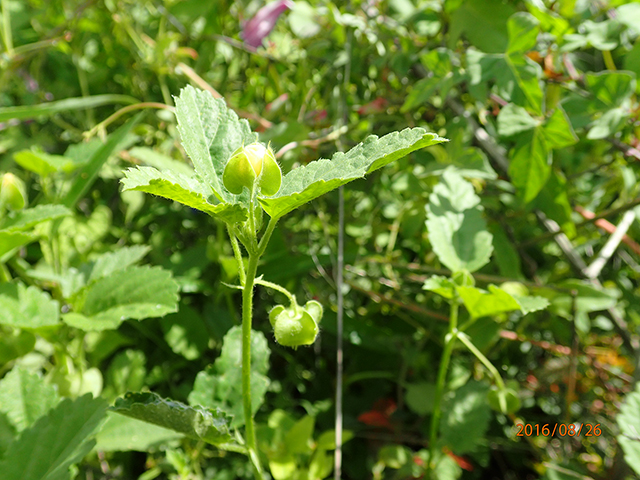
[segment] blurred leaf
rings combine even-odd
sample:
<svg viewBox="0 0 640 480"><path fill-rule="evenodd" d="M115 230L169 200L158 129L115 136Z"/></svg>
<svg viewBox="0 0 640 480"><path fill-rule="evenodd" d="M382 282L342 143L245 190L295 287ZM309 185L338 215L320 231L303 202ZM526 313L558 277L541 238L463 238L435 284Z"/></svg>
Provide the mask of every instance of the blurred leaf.
<svg viewBox="0 0 640 480"><path fill-rule="evenodd" d="M63 314L63 322L86 331L96 330L113 329L117 328L124 320L131 319L141 320L147 318L160 317L177 310L178 296L178 288L169 271L156 267L145 266L141 267L132 266L102 278L80 291L79 312Z"/></svg>
<svg viewBox="0 0 640 480"><path fill-rule="evenodd" d="M5 364L28 353L33 350L36 342L36 336L31 332L26 330L14 329L13 333L3 333L0 337L0 364Z"/></svg>
<svg viewBox="0 0 640 480"><path fill-rule="evenodd" d="M40 417L44 415L59 402L59 397L54 386L46 383L44 379L35 374L16 366L0 381L0 412L4 413L18 432L34 424Z"/></svg>
<svg viewBox="0 0 640 480"><path fill-rule="evenodd" d="M76 204L87 192L92 186L97 178L100 171L111 155L122 145L132 128L140 121L142 113L138 115L129 121L107 137L107 141L99 148L95 151L86 164L85 164L77 171L71 184L61 203L69 208L73 208Z"/></svg>
<svg viewBox="0 0 640 480"><path fill-rule="evenodd" d="M429 414L433 411L436 389L435 384L427 382L411 383L407 385L406 399L407 405L412 411L422 416Z"/></svg>
<svg viewBox="0 0 640 480"><path fill-rule="evenodd" d="M534 48L536 44L537 38L539 31L539 22L534 16L526 12L517 12L508 19L507 24L509 41L506 52L510 54L513 53L523 53Z"/></svg>
<svg viewBox="0 0 640 480"><path fill-rule="evenodd" d="M511 162L509 168L509 173L513 184L518 190L519 194L525 203L532 201L539 193L548 179L551 171L550 160L550 153L541 130L536 128L536 129L520 138L513 150L511 152Z"/></svg>
<svg viewBox="0 0 640 480"><path fill-rule="evenodd" d="M605 72L589 73L585 75L585 83L588 90L599 100L606 106L612 108L617 107L630 97L634 93L636 84L635 75L630 72L619 72L603 71Z"/></svg>
<svg viewBox="0 0 640 480"><path fill-rule="evenodd" d="M624 453L625 462L640 476L640 384L637 384L634 390L626 396L618 414L616 420L620 433L617 437L617 439Z"/></svg>
<svg viewBox="0 0 640 480"><path fill-rule="evenodd" d="M39 223L64 217L72 213L67 207L57 204L48 204L46 205L38 205L32 208L24 209L19 211L13 212L2 219L0 223L0 230L7 232L22 231L30 229Z"/></svg>
<svg viewBox="0 0 640 480"><path fill-rule="evenodd" d="M229 431L230 417L219 409L214 410L199 406L191 407L175 401L162 398L153 392L139 393L133 393L129 392L122 398L117 399L114 406L109 409L120 414L178 432L191 438L215 445L227 442L231 437Z"/></svg>
<svg viewBox="0 0 640 480"><path fill-rule="evenodd" d="M201 405L212 408L220 407L234 417L230 426L236 428L244 424L244 414L242 400L241 364L242 360L242 330L240 326L233 326L225 336L221 353L212 366L201 372L197 375L193 389L189 397L189 404L194 405ZM264 400L264 396L270 383L269 379L266 375L269 368L269 359L270 353L266 339L262 333L257 331L252 331L251 346L251 368L252 411L256 413Z"/></svg>
<svg viewBox="0 0 640 480"><path fill-rule="evenodd" d="M508 137L533 129L538 125L538 121L532 118L524 108L511 103L501 109L497 119L498 132L500 136Z"/></svg>
<svg viewBox="0 0 640 480"><path fill-rule="evenodd" d="M124 247L112 252L108 252L100 255L92 265L90 275L88 281L91 282L110 275L117 271L122 270L138 262L151 250L150 247L143 245L136 245L138 246Z"/></svg>
<svg viewBox="0 0 640 480"><path fill-rule="evenodd" d="M515 11L511 5L504 3L499 0L465 0L452 14L448 42L449 47L453 48L460 35L464 33L471 43L484 52L493 53L505 52L508 44L508 36L507 21Z"/></svg>
<svg viewBox="0 0 640 480"><path fill-rule="evenodd" d="M132 418L117 414L113 412L107 412L107 420L101 430L96 436L96 450L108 452L117 451L148 451L169 441L178 439L182 437L179 433L156 425Z"/></svg>
<svg viewBox="0 0 640 480"><path fill-rule="evenodd" d="M482 216L482 208L479 204L480 200L475 193L472 185L467 182L453 169L448 169L444 173L439 184L435 186L433 192L429 198L430 202L427 206L427 219L426 223L429 234L429 239L434 251L442 263L454 272L462 270L475 271L488 263L492 252L491 235L486 229L486 224Z"/></svg>
<svg viewBox="0 0 640 480"><path fill-rule="evenodd" d="M287 452L291 454L302 453L310 453L311 449L311 444L315 423L315 418L309 415L306 415L295 423L286 433L284 440L286 446Z"/></svg>
<svg viewBox="0 0 640 480"><path fill-rule="evenodd" d="M209 334L204 321L200 315L193 309L185 305L181 305L178 312L163 317L160 321L161 326L164 333L164 337L171 348L176 354L181 355L188 360L194 360L202 356L208 347L209 339Z"/></svg>
<svg viewBox="0 0 640 480"><path fill-rule="evenodd" d="M51 155L38 150L22 150L14 154L14 159L18 165L43 177L55 172L62 171L70 171L74 169L76 165L73 160L57 155Z"/></svg>
<svg viewBox="0 0 640 480"><path fill-rule="evenodd" d="M60 321L59 303L51 298L48 293L44 292L33 286L26 287L22 284L8 283L0 284L0 324L9 325L15 327L31 329L56 325Z"/></svg>
<svg viewBox="0 0 640 480"><path fill-rule="evenodd" d="M426 279L424 283L422 288L425 290L431 291L448 299L454 298L455 294L455 290L456 284L446 277L434 275Z"/></svg>
<svg viewBox="0 0 640 480"><path fill-rule="evenodd" d="M65 399L55 408L22 433L9 447L4 457L0 462L0 470L3 474L3 480L70 480L69 466L81 460L92 448L95 442L89 439L99 427L105 416L107 403L102 399L93 399L89 394L73 400Z"/></svg>
<svg viewBox="0 0 640 480"><path fill-rule="evenodd" d="M0 257L4 257L11 252L37 239L36 235L25 233L9 231L0 231Z"/></svg>
<svg viewBox="0 0 640 480"><path fill-rule="evenodd" d="M549 148L554 149L566 148L567 147L576 144L579 140L572 127L567 116L562 107L558 107L546 121L543 126L543 134L544 132L546 142Z"/></svg>
<svg viewBox="0 0 640 480"><path fill-rule="evenodd" d="M473 287L457 287L457 290L467 310L472 318L477 318L485 316L493 316L505 312L516 310L520 310L520 306L511 295L494 285L488 285L489 292Z"/></svg>
<svg viewBox="0 0 640 480"><path fill-rule="evenodd" d="M76 98L70 98L62 100L34 105L8 107L0 108L0 122L15 119L26 119L41 116L50 116L57 113L66 112L70 110L87 109L94 108L99 106L117 103L134 104L139 101L131 97L123 95L97 95L95 96Z"/></svg>
<svg viewBox="0 0 640 480"><path fill-rule="evenodd" d="M472 381L458 389L451 395L444 400L440 425L440 443L448 447L456 454L461 454L476 451L487 430L491 416L491 412L486 398L488 390L488 386L480 382Z"/></svg>

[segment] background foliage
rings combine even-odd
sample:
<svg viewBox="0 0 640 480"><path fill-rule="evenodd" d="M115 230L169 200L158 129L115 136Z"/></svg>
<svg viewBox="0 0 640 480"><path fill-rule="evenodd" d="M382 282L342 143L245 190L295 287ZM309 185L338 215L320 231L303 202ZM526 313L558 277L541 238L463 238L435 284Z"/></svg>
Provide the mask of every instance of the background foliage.
<svg viewBox="0 0 640 480"><path fill-rule="evenodd" d="M82 478L249 478L251 473L244 456L105 409L128 391L150 390L184 403L186 417L203 415L223 430L230 420L216 409L239 409L233 334L239 318L236 271L223 224L178 204L118 188L124 168L140 165L186 174L190 171L172 111L175 96L187 83L217 93L276 149L284 171L350 148L367 137L418 126L451 140L414 153L345 188L345 426L343 478L419 478L424 472L437 372L447 329L446 293L453 291L451 270L474 270L475 284L496 295L495 283L515 297L530 294L548 299L550 308L500 312L466 296L460 322L471 322L466 333L517 394L521 408L507 415L491 409L492 375L466 348L453 349L437 449L445 454L436 478L626 478L640 472L640 393L635 387L640 359L638 285L638 128L637 76L640 72L640 4L631 2L458 0L449 2L409 0L292 3L260 47L251 47L239 33L263 4L256 1L2 0L0 75L0 171L12 173L2 183L18 185L13 202L2 200L0 239L0 469L12 478L55 479ZM265 398L256 415L262 451L275 478L328 478L332 470L336 332L337 193L304 206L281 221L260 267L265 279L281 283L301 299L317 299L325 306L321 337L313 347L289 350L274 343L266 311L284 298L259 288L256 303L256 388ZM517 437L515 424L600 424L601 435ZM473 248L462 256L456 246L470 244L460 225L472 216ZM54 445L57 432L65 432L65 449L42 451L42 445ZM438 209L444 199L460 210ZM151 107L136 117L140 101Z"/></svg>

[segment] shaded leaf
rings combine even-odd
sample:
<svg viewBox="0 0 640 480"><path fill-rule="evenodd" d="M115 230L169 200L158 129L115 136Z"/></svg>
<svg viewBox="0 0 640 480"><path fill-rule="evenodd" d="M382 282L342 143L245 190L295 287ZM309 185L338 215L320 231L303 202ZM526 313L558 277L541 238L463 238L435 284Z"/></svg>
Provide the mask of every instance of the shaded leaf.
<svg viewBox="0 0 640 480"><path fill-rule="evenodd" d="M63 315L63 322L86 331L94 330L115 329L126 319L140 319L160 317L177 310L178 296L178 285L173 279L170 271L157 267L137 267L133 266L116 272L107 277L103 277L79 292L78 311L69 313Z"/></svg>
<svg viewBox="0 0 640 480"><path fill-rule="evenodd" d="M461 454L477 450L479 442L484 438L491 416L491 411L486 399L489 388L483 383L472 381L453 392L443 403L440 431L441 435L440 443L448 447L456 454Z"/></svg>
<svg viewBox="0 0 640 480"><path fill-rule="evenodd" d="M242 330L240 326L233 326L225 336L221 355L216 360L213 365L197 375L193 390L189 396L189 404L194 405L201 405L212 408L220 407L225 411L234 416L231 426L236 427L244 425L244 414L242 400ZM252 331L251 361L252 365L251 376L252 410L255 414L261 405L270 382L266 374L268 370L270 353L266 339L262 333L257 331Z"/></svg>
<svg viewBox="0 0 640 480"><path fill-rule="evenodd" d="M550 153L540 129L536 129L521 138L511 152L511 162L509 168L509 173L512 182L525 203L532 201L538 194L547 181L551 171L550 160Z"/></svg>
<svg viewBox="0 0 640 480"><path fill-rule="evenodd" d="M32 425L38 419L45 414L58 403L59 397L54 386L47 383L38 375L16 366L0 382L0 412L4 413L18 432Z"/></svg>
<svg viewBox="0 0 640 480"><path fill-rule="evenodd" d="M147 451L162 444L183 437L179 433L159 426L129 417L117 414L114 412L107 412L107 420L101 430L96 436L96 450L109 452L114 451Z"/></svg>
<svg viewBox="0 0 640 480"><path fill-rule="evenodd" d="M39 223L64 217L73 213L67 207L57 204L48 204L46 205L38 205L34 207L14 212L2 219L0 223L0 230L7 231L26 231Z"/></svg>
<svg viewBox="0 0 640 480"><path fill-rule="evenodd" d="M40 290L36 287L32 286L26 287L21 284L10 283L0 284L0 324L3 324L15 327L33 329L55 325L59 323L59 303L51 298L49 294Z"/></svg>
<svg viewBox="0 0 640 480"><path fill-rule="evenodd" d="M138 393L129 392L122 398L117 399L114 406L109 409L120 414L175 431L194 439L202 440L213 445L227 442L231 438L229 431L230 417L219 409L214 410L200 406L193 407L168 399L164 399L152 392Z"/></svg>
<svg viewBox="0 0 640 480"><path fill-rule="evenodd" d="M106 413L106 401L102 399L94 399L88 394L74 400L66 399L61 402L45 416L40 418L35 424L25 430L9 447L4 457L0 462L0 470L3 480L70 480L69 467L83 458L93 448L94 442L89 439L99 427Z"/></svg>
<svg viewBox="0 0 640 480"><path fill-rule="evenodd" d="M452 169L447 169L443 175L440 183L434 189L429 198L430 202L427 206L427 219L426 223L429 234L429 239L434 251L441 262L454 272L465 270L472 272L477 270L488 263L492 252L491 235L486 229L486 224L482 216L482 209L479 205L480 200L475 193L472 185L467 182Z"/></svg>

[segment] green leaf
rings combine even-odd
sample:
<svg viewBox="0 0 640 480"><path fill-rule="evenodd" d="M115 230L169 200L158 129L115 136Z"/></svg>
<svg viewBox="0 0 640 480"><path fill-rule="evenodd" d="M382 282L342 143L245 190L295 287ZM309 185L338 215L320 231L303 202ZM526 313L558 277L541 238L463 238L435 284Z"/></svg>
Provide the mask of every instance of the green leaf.
<svg viewBox="0 0 640 480"><path fill-rule="evenodd" d="M209 341L209 334L204 321L197 311L186 305L181 305L178 312L163 317L160 321L161 326L164 333L164 337L173 352L189 360L194 360L201 357L207 349Z"/></svg>
<svg viewBox="0 0 640 480"><path fill-rule="evenodd" d="M551 304L554 310L560 315L566 318L571 318L574 304L576 310L585 313L601 311L615 306L621 294L617 289L610 289L600 288L582 280L570 279L557 284L558 287L572 291L576 293L575 302L572 296L565 293L557 294L552 297Z"/></svg>
<svg viewBox="0 0 640 480"><path fill-rule="evenodd" d="M23 231L28 230L40 223L47 221L65 217L73 213L67 207L57 204L49 204L45 205L38 205L32 208L25 209L15 212L3 218L0 224L0 230L12 232L17 231Z"/></svg>
<svg viewBox="0 0 640 480"><path fill-rule="evenodd" d="M505 54L504 59L519 89L517 93L523 97L528 108L536 115L542 116L542 108L543 92L540 83L541 70L539 65L524 55L519 54ZM508 98L515 103L522 103L520 99L516 96L514 91L514 95ZM509 82L508 75L501 74L504 78L502 83Z"/></svg>
<svg viewBox="0 0 640 480"><path fill-rule="evenodd" d="M517 105L510 103L501 109L497 118L498 134L504 137L510 137L519 133L531 130L537 126L539 122L530 116L526 109Z"/></svg>
<svg viewBox="0 0 640 480"><path fill-rule="evenodd" d="M123 185L123 190L135 190L153 194L181 203L189 207L197 209L224 221L232 223L245 221L248 215L247 209L239 204L219 203L215 198L211 189L194 177L189 177L181 173L167 171L161 172L152 167L129 168L125 173L125 177L121 181Z"/></svg>
<svg viewBox="0 0 640 480"><path fill-rule="evenodd" d="M488 386L480 382L472 381L453 392L443 403L440 427L441 438L440 443L450 448L454 453L459 455L477 450L479 444L484 438L491 416L491 411L487 401Z"/></svg>
<svg viewBox="0 0 640 480"><path fill-rule="evenodd" d="M225 165L235 150L243 145L249 145L257 140L257 135L251 131L247 120L239 119L235 112L227 107L223 99L214 99L210 93L188 86L180 91L180 96L175 98L176 104L176 115L178 122L178 129L182 138L182 143L194 166L196 172L211 189L219 200L228 203L234 203L235 196L230 193L224 188L222 180Z"/></svg>
<svg viewBox="0 0 640 480"><path fill-rule="evenodd" d="M548 180L551 169L550 165L551 161L550 153L543 135L540 129L537 128L521 138L511 152L511 162L509 168L509 173L512 183L517 189L524 202L528 203L534 199Z"/></svg>
<svg viewBox="0 0 640 480"><path fill-rule="evenodd" d="M509 41L507 49L507 53L511 53L522 54L527 51L532 49L536 44L537 38L539 31L539 22L534 16L526 12L518 12L510 17L507 23Z"/></svg>
<svg viewBox="0 0 640 480"><path fill-rule="evenodd" d="M109 452L116 451L148 451L153 448L172 440L178 439L182 437L179 433L156 425L132 418L117 414L114 412L107 412L107 420L101 430L96 436L96 450Z"/></svg>
<svg viewBox="0 0 640 480"><path fill-rule="evenodd" d="M541 210L551 219L557 222L570 239L576 235L576 229L575 224L572 219L572 208L569 202L568 195L567 182L560 171L552 170L548 180L537 196L531 204L531 208L537 208Z"/></svg>
<svg viewBox="0 0 640 480"><path fill-rule="evenodd" d="M595 73L587 73L585 76L585 84L588 90L599 100L606 106L612 108L617 107L632 96L635 90L636 84L635 74L631 72L615 71L617 72L606 71Z"/></svg>
<svg viewBox="0 0 640 480"><path fill-rule="evenodd" d="M407 405L412 411L422 416L429 414L433 411L436 389L435 384L427 382L420 382L407 385L406 399Z"/></svg>
<svg viewBox="0 0 640 480"><path fill-rule="evenodd" d="M110 329L115 329L125 320L130 319L143 320L141 319L160 317L177 310L178 296L178 285L173 279L170 271L157 267L137 267L133 266L116 272L99 280L80 291L79 296L81 305L77 312L68 313L63 315L63 321L72 326L86 331Z"/></svg>
<svg viewBox="0 0 640 480"><path fill-rule="evenodd" d="M287 452L291 454L302 453L310 453L311 449L310 445L315 425L315 417L308 415L306 415L295 423L287 433L284 438Z"/></svg>
<svg viewBox="0 0 640 480"><path fill-rule="evenodd" d="M561 107L558 107L546 121L543 126L543 131L547 145L551 149L561 149L575 144L579 140L569 120L567 115Z"/></svg>
<svg viewBox="0 0 640 480"><path fill-rule="evenodd" d="M455 294L455 289L456 285L449 278L442 276L431 276L425 280L422 288L425 290L431 291L448 299L454 298Z"/></svg>
<svg viewBox="0 0 640 480"><path fill-rule="evenodd" d="M492 251L492 236L486 229L486 224L482 216L482 209L479 197L475 194L473 186L467 182L453 169L446 169L439 184L435 186L433 191L429 198L430 202L427 206L427 219L426 223L429 234L429 240L435 253L441 262L454 272L465 270L472 272L477 270L489 262Z"/></svg>
<svg viewBox="0 0 640 480"><path fill-rule="evenodd" d="M152 249L148 246L144 245L138 245L134 246L121 248L113 252L108 252L101 255L97 258L91 267L88 282L92 282L112 274L117 271L123 270L139 261Z"/></svg>
<svg viewBox="0 0 640 480"><path fill-rule="evenodd" d="M133 104L139 101L129 96L121 95L110 94L106 95L100 95L78 98L70 98L58 101L34 105L10 107L0 108L0 123L12 119L23 119L32 118L40 116L50 116L57 113L66 112L73 110L94 108L100 106L116 103Z"/></svg>
<svg viewBox="0 0 640 480"><path fill-rule="evenodd" d="M230 417L219 409L214 410L199 406L193 407L168 399L164 399L152 392L138 393L129 392L122 398L117 399L114 406L109 409L120 414L178 432L191 438L204 441L213 445L225 443L231 438L229 432Z"/></svg>
<svg viewBox="0 0 640 480"><path fill-rule="evenodd" d="M504 52L508 44L508 20L516 10L510 5L499 0L466 0L451 14L451 25L448 38L448 46L454 49L458 39L463 32L470 42L484 52L493 53Z"/></svg>
<svg viewBox="0 0 640 480"><path fill-rule="evenodd" d="M129 150L129 155L143 162L145 165L153 167L162 172L169 171L193 177L195 173L192 167L183 161L175 160L158 152L157 151L147 147L134 147Z"/></svg>
<svg viewBox="0 0 640 480"><path fill-rule="evenodd" d="M42 291L34 286L25 287L24 285L11 283L0 284L0 324L21 328L34 329L51 326L58 324L60 319L59 309L60 311L59 303L51 298L48 293Z"/></svg>
<svg viewBox="0 0 640 480"><path fill-rule="evenodd" d="M242 330L240 326L233 326L225 336L221 354L216 360L212 366L198 373L193 389L188 398L190 405L201 405L212 408L219 407L233 416L232 427L238 427L244 424L244 416L242 400L241 364L242 360ZM267 341L263 333L256 331L252 331L251 344L251 359L252 365L251 374L252 412L255 413L263 403L265 394L270 383L269 379L266 375L269 368L269 359L270 353Z"/></svg>
<svg viewBox="0 0 640 480"><path fill-rule="evenodd" d="M640 384L636 384L634 391L626 395L624 402L616 419L621 434L616 437L624 453L626 462L636 473L640 475Z"/></svg>
<svg viewBox="0 0 640 480"><path fill-rule="evenodd" d="M419 128L414 128L388 134L381 138L372 135L346 153L337 152L331 160L321 159L295 169L284 176L279 192L274 197L261 197L259 200L264 209L271 217L279 218L306 203L330 191L355 179L360 178L414 151L447 140Z"/></svg>
<svg viewBox="0 0 640 480"><path fill-rule="evenodd" d="M549 306L549 302L546 298L537 296L524 296L512 295L513 299L518 303L523 314L527 314L528 313L545 309Z"/></svg>
<svg viewBox="0 0 640 480"><path fill-rule="evenodd" d="M37 239L37 236L25 233L8 231L0 231L0 258L4 259L5 257L9 257L12 252L21 247Z"/></svg>
<svg viewBox="0 0 640 480"><path fill-rule="evenodd" d="M618 131L623 127L630 115L629 109L626 107L621 107L619 108L612 108L597 118L590 124L590 128L587 134L587 138L593 140L602 139L612 135Z"/></svg>
<svg viewBox="0 0 640 480"><path fill-rule="evenodd" d="M32 351L36 342L36 337L32 332L14 328L12 333L4 333L0 337L0 364L5 364L13 360L23 356Z"/></svg>
<svg viewBox="0 0 640 480"><path fill-rule="evenodd" d="M0 462L0 468L3 480L70 480L69 467L83 458L93 448L94 442L89 439L99 427L105 417L106 401L102 399L94 399L88 394L74 400L66 399L61 402L45 416L39 419L34 425L23 431L19 438L10 445L4 457Z"/></svg>
<svg viewBox="0 0 640 480"><path fill-rule="evenodd" d="M51 155L38 150L24 150L14 153L14 159L18 165L43 177L55 172L62 171L68 172L73 170L76 165L72 159L57 155Z"/></svg>
<svg viewBox="0 0 640 480"><path fill-rule="evenodd" d="M138 122L141 118L142 113L138 115L109 135L106 142L94 152L89 161L78 170L72 183L61 203L69 208L73 208L76 204L86 193L90 189L97 178L100 171L103 166L112 154L125 140L130 131Z"/></svg>
<svg viewBox="0 0 640 480"><path fill-rule="evenodd" d="M34 424L36 420L45 414L59 402L59 397L54 386L47 383L40 376L16 366L0 381L0 412L4 413L18 432Z"/></svg>
<svg viewBox="0 0 640 480"><path fill-rule="evenodd" d="M488 285L489 292L473 287L458 287L457 290L467 310L472 318L477 318L485 316L493 316L505 312L516 310L520 310L520 306L511 295L498 287L494 285Z"/></svg>

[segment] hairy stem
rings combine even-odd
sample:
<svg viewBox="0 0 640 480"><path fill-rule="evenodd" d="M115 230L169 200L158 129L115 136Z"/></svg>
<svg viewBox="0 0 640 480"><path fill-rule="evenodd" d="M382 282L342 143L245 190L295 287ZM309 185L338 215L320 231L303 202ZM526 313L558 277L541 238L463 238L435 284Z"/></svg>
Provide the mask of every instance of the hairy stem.
<svg viewBox="0 0 640 480"><path fill-rule="evenodd" d="M428 479L432 478L432 470L435 466L434 461L439 423L441 415L441 403L444 392L449 363L455 342L457 338L458 302L455 298L451 302L450 309L449 330L445 338L445 344L441 359L437 381L433 412L431 420L430 430L429 455L426 478Z"/></svg>
<svg viewBox="0 0 640 480"><path fill-rule="evenodd" d="M253 292L259 256L256 252L249 252L249 257L245 280L242 292L242 379L243 405L245 421L245 434L247 449L255 470L255 479L262 480L264 477L257 450L257 445L253 418L252 413L251 390L251 338L252 316Z"/></svg>

